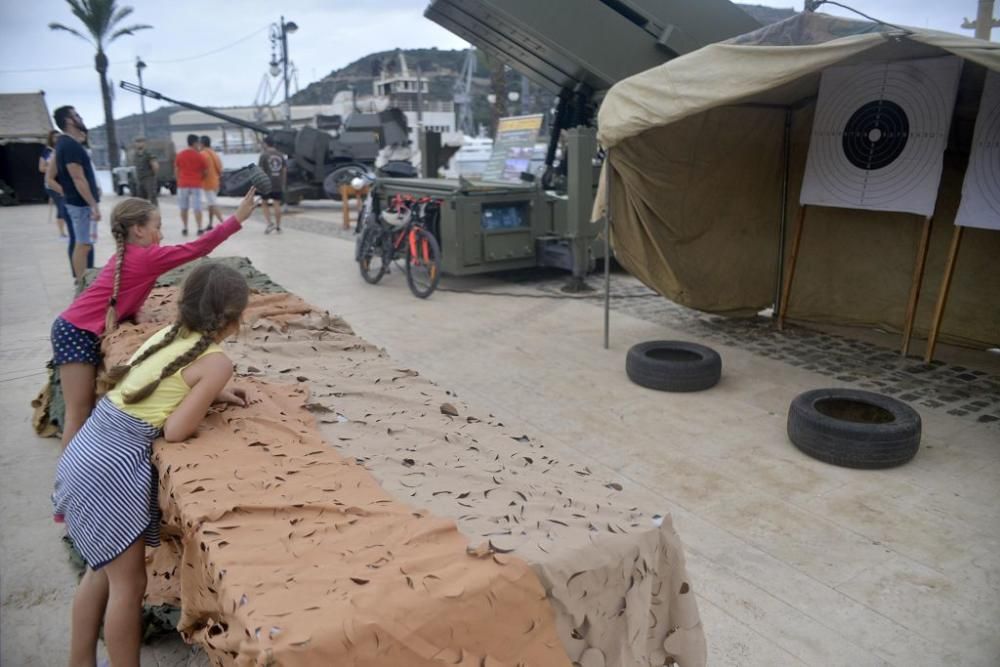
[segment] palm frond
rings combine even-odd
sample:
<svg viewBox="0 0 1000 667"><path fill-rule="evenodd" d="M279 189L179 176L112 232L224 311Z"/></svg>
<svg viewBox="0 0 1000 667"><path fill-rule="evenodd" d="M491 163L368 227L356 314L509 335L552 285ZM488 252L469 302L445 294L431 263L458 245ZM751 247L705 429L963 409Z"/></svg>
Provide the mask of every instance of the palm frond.
<svg viewBox="0 0 1000 667"><path fill-rule="evenodd" d="M88 42L93 43L93 39L85 35L74 29L69 27L62 24L53 22L49 24L49 28L56 31L60 30L68 32Z"/></svg>
<svg viewBox="0 0 1000 667"><path fill-rule="evenodd" d="M117 10L111 18L110 21L110 27L113 27L134 12L134 8L130 6L124 6Z"/></svg>
<svg viewBox="0 0 1000 667"><path fill-rule="evenodd" d="M66 0L74 16L76 16L90 34L90 38L86 37L78 31L60 24L51 24L52 29L61 29L72 33L93 43L100 51L107 44L122 36L131 35L140 30L148 29L153 27L142 23L115 29L120 23L134 12L134 8L130 6L118 6L117 0Z"/></svg>
<svg viewBox="0 0 1000 667"><path fill-rule="evenodd" d="M145 24L137 24L120 29L113 33L108 40L108 44L112 42L120 36L129 35L134 35L135 32L146 29L152 29L153 26Z"/></svg>
<svg viewBox="0 0 1000 667"><path fill-rule="evenodd" d="M80 21L84 25L95 40L99 41L102 35L98 24L94 19L88 0L67 0L72 12Z"/></svg>

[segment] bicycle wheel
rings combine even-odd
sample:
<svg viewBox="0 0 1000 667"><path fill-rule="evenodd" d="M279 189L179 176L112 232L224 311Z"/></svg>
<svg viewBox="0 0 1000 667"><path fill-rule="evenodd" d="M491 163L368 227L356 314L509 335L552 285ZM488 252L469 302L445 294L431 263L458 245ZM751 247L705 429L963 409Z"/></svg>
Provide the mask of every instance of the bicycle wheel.
<svg viewBox="0 0 1000 667"><path fill-rule="evenodd" d="M412 293L419 298L426 298L431 295L436 288L440 279L440 247L435 237L425 229L417 227L409 231L408 246L406 252L406 268L407 282Z"/></svg>
<svg viewBox="0 0 1000 667"><path fill-rule="evenodd" d="M385 235L381 229L373 224L366 227L358 239L357 244L356 255L361 275L365 281L371 284L375 284L379 282L388 269L385 250L383 246Z"/></svg>

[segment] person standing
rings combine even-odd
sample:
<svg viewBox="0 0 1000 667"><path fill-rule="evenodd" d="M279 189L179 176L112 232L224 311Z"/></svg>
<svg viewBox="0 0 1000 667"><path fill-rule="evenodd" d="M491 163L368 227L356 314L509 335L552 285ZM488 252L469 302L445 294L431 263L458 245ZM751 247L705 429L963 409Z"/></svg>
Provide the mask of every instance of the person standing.
<svg viewBox="0 0 1000 667"><path fill-rule="evenodd" d="M206 173L202 185L208 216L208 229L213 229L213 220L217 219L221 223L223 219L217 205L217 196L220 185L220 177L223 169L221 160L217 153L212 149L210 137L202 135L199 140L201 151L206 163Z"/></svg>
<svg viewBox="0 0 1000 667"><path fill-rule="evenodd" d="M134 165L136 170L137 190L137 196L148 201L158 207L158 195L159 191L158 176L159 166L156 157L147 149L145 137L139 136L134 139Z"/></svg>
<svg viewBox="0 0 1000 667"><path fill-rule="evenodd" d="M57 173L57 166L54 157L54 146L58 139L58 132L53 130L53 153L48 162L47 171L45 175L45 186L50 195L58 196L57 211L67 223L66 228L68 236L67 252L72 276L75 280L77 276L73 263L73 257L75 250L76 238L73 226L69 221L65 206L65 199L62 188L56 179ZM94 250L92 245L86 257L86 269L94 268Z"/></svg>
<svg viewBox="0 0 1000 667"><path fill-rule="evenodd" d="M75 241L71 262L74 276L79 280L87 267L87 257L93 250L93 240L96 236L96 223L100 221L99 194L91 160L83 145L87 134L87 128L80 116L73 107L68 105L56 109L53 115L57 126L64 134L57 140L55 147L55 180L62 189L68 221L72 227Z"/></svg>
<svg viewBox="0 0 1000 667"><path fill-rule="evenodd" d="M47 142L39 159L38 167L43 176L43 183L46 191L56 210L56 221L59 232L61 238L67 238L65 223L66 215L64 205L61 194L49 186L47 176L48 169L53 160L55 142L59 135L58 130L51 130L48 135Z"/></svg>
<svg viewBox="0 0 1000 667"><path fill-rule="evenodd" d="M183 226L182 233L185 237L188 233L188 208L193 209L198 235L203 234L201 205L202 183L207 167L205 159L197 150L198 136L190 133L187 137L188 147L176 155L175 163L178 202Z"/></svg>
<svg viewBox="0 0 1000 667"><path fill-rule="evenodd" d="M265 145L258 162L259 166L271 179L271 192L264 195L264 203L262 207L267 225L264 233L268 234L274 231L281 233L281 209L287 174L287 159L275 148L273 140L269 135L263 139ZM275 217L272 223L271 212L272 205Z"/></svg>

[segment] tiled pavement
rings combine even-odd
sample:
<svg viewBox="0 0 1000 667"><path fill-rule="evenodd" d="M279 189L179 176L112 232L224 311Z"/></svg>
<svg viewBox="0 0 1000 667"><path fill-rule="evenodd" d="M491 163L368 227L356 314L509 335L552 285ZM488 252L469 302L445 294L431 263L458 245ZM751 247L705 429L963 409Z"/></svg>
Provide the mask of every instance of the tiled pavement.
<svg viewBox="0 0 1000 667"><path fill-rule="evenodd" d="M659 296L636 279L624 273L613 273L611 283L611 308L649 322L663 324L721 344L738 347L758 355L826 376L838 384L846 384L896 397L917 407L944 411L951 415L986 424L1000 431L1000 376L976 369L935 360L928 365L913 357L902 358L897 351L864 341L793 325L779 332L770 317L730 318L704 313L679 305ZM501 274L501 279L557 296L567 276L563 273L539 270ZM355 232L306 212L286 217L283 223L288 228L351 240ZM594 291L587 301L603 308L603 278L592 277L587 281Z"/></svg>

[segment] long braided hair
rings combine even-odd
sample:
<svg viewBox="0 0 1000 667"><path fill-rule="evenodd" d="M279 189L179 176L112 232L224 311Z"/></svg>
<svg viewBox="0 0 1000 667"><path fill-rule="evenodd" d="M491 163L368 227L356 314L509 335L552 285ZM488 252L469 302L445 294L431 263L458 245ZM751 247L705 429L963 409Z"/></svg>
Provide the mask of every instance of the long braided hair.
<svg viewBox="0 0 1000 667"><path fill-rule="evenodd" d="M124 402L130 404L142 401L154 392L162 380L176 373L197 359L215 340L217 336L238 321L249 300L249 288L243 276L237 271L217 262L205 261L191 271L184 283L178 309L178 319L159 342L149 347L132 361L113 367L107 374L109 382L117 383L124 379L128 372L171 343L179 336L189 332L200 334L200 338L192 347L165 366L158 378L138 390L122 395Z"/></svg>
<svg viewBox="0 0 1000 667"><path fill-rule="evenodd" d="M116 252L112 294L109 300L105 322L105 334L112 333L118 324L117 303L120 288L121 276L129 228L137 226L142 226L148 223L153 213L158 209L148 201L136 198L128 198L117 204L111 213L111 232L116 244Z"/></svg>

